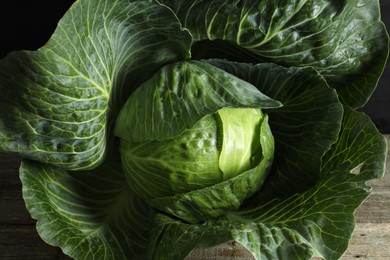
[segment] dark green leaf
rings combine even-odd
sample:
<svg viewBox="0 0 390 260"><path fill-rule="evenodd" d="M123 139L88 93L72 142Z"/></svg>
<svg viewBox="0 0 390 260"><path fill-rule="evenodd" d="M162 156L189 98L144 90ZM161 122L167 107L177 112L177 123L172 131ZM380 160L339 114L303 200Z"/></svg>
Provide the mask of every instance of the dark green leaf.
<svg viewBox="0 0 390 260"><path fill-rule="evenodd" d="M37 230L42 239L47 243L54 246L59 246L65 254L77 259L145 259L148 249L150 223L152 219L152 211L150 207L133 193L127 185L120 166L119 156L117 155L107 163L89 172L67 172L58 168L26 160L21 164L20 175L23 186L23 195L28 210L33 218L37 220Z"/></svg>
<svg viewBox="0 0 390 260"><path fill-rule="evenodd" d="M271 61L284 66L314 66L339 93L341 101L353 107L359 107L366 103L369 97L376 87L377 81L384 68L388 53L388 38L384 24L380 21L379 0L283 0L279 1L269 0L256 1L220 0L207 1L161 0L172 8L185 27L189 29L194 38L198 41L207 40L212 50L211 55L219 55L214 52L227 56L234 52L235 58L241 61ZM219 45L221 40L233 43L236 47L226 49L226 44ZM198 51L207 52L208 45L204 44Z"/></svg>
<svg viewBox="0 0 390 260"><path fill-rule="evenodd" d="M195 248L203 248L217 245L231 239L231 235L229 233L227 222L223 220L221 221L208 221L202 224L190 224L181 222L164 215L157 214L155 218L154 228L152 234L149 254L151 259L159 260L160 259L173 259L171 260L183 259ZM176 250L172 250L173 247Z"/></svg>

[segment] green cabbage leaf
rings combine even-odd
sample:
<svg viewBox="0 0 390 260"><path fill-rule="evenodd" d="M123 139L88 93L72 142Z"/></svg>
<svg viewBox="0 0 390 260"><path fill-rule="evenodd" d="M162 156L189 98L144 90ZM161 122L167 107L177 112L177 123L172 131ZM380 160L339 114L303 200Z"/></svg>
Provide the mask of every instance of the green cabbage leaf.
<svg viewBox="0 0 390 260"><path fill-rule="evenodd" d="M353 107L360 107L366 103L374 90L379 77L383 70L383 64L387 61L388 44L385 40L386 30L380 19L380 13L378 1L366 0L288 0L276 1L268 0L262 1L216 0L208 1L162 0L161 2L172 8L178 16L183 25L189 29L195 41L199 43L199 57L233 56L232 58L242 61L265 62L271 62L286 66L310 66L316 68L327 80L330 86L337 89L341 102ZM218 40L223 40L228 48L218 48Z"/></svg>
<svg viewBox="0 0 390 260"><path fill-rule="evenodd" d="M143 81L149 78L163 65L189 56L189 49L192 41L188 32L182 28L172 12L156 3L141 1L101 1L89 0L76 2L61 20L55 32L47 44L37 51L23 51L10 53L0 64L0 111L7 111L2 114L0 121L0 148L5 151L16 152L27 158L73 170L94 168L104 160L106 148L111 142L107 140L112 136L110 128L113 119L130 93Z"/></svg>

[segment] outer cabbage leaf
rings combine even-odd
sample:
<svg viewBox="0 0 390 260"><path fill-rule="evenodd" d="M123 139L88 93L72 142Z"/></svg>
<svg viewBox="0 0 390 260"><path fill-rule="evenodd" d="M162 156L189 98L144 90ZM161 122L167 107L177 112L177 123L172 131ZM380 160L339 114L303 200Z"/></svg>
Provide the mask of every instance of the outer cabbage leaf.
<svg viewBox="0 0 390 260"><path fill-rule="evenodd" d="M164 259L169 260L183 259L195 248L202 248L214 246L225 242L232 239L226 220L210 220L200 224L192 224L184 223L178 220L162 214L155 214L153 229L151 233L151 241L149 255L149 259ZM171 249L175 247L175 251Z"/></svg>
<svg viewBox="0 0 390 260"><path fill-rule="evenodd" d="M256 65L218 60L209 60L208 62L236 76L253 84L263 93L283 103L283 107L275 109L265 109L264 113L269 114L269 122L275 141L275 154L273 169L259 195L265 201L275 197L284 197L312 187L320 177L321 158L337 139L341 124L343 108L338 99L336 92L328 87L327 82L312 68L286 68L271 64L260 64Z"/></svg>
<svg viewBox="0 0 390 260"><path fill-rule="evenodd" d="M37 220L37 230L42 239L47 243L53 246L59 246L65 254L77 259L145 259L148 249L150 223L152 219L152 209L135 195L127 185L120 164L119 155L116 155L101 166L91 171L87 171L82 173L66 171L55 167L27 160L23 161L20 170L20 175L23 186L23 196L28 210L33 218Z"/></svg>
<svg viewBox="0 0 390 260"><path fill-rule="evenodd" d="M235 58L241 61L269 61L285 66L313 66L323 75L332 87L336 88L339 93L341 101L353 107L359 107L366 103L376 86L378 79L384 68L388 53L388 38L384 24L380 21L379 0L283 0L279 1L267 0L242 1L236 0L189 1L181 0L160 0L165 4L172 8L185 27L189 29L196 41L213 40L204 42L193 52L195 56L210 55ZM229 42L236 46L230 46L225 42Z"/></svg>
<svg viewBox="0 0 390 260"><path fill-rule="evenodd" d="M74 4L60 21L56 30L46 45L37 51L23 51L11 53L0 62L0 111L8 111L0 113L0 149L19 153L24 157L52 164L68 169L84 169L96 166L103 160L107 144L106 140L110 133L110 121L130 94L140 83L149 78L162 66L168 63L188 57L192 39L188 32L183 30L171 10L153 1L99 0L80 0Z"/></svg>
<svg viewBox="0 0 390 260"><path fill-rule="evenodd" d="M164 217L159 217L160 228L154 230L154 235L162 242L157 244L154 253L154 259L180 259L185 257L192 249L215 245L230 239L234 239L248 249L256 259L309 259L315 255L324 259L336 259L342 256L348 245L355 223L353 215L354 211L370 193L366 181L383 176L387 145L385 138L376 129L368 117L346 107L341 132L338 140L324 158L324 165L321 172L321 179L312 187L303 193L293 195L285 199L275 199L263 204L259 202L257 206L241 209L235 212L231 212L222 218L195 225L191 225ZM360 172L356 172L356 167L362 165ZM358 124L360 132L356 130ZM174 246L177 250L170 250Z"/></svg>

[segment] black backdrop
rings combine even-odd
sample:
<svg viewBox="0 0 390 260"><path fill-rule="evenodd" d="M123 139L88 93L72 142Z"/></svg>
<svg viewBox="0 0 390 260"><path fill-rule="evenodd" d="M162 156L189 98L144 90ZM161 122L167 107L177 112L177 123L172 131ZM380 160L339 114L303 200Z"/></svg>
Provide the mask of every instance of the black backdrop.
<svg viewBox="0 0 390 260"><path fill-rule="evenodd" d="M388 62L383 75L379 82L378 87L372 96L370 100L362 110L362 111L367 113L372 119L382 133L390 134L390 67ZM390 0L381 0L381 7L382 19L386 26L388 31L390 31Z"/></svg>
<svg viewBox="0 0 390 260"><path fill-rule="evenodd" d="M1 1L0 6L0 58L2 58L9 52L23 49L34 50L44 45L51 35L56 27L57 23L66 11L76 0L54 0L50 1L46 0L13 0L11 1Z"/></svg>

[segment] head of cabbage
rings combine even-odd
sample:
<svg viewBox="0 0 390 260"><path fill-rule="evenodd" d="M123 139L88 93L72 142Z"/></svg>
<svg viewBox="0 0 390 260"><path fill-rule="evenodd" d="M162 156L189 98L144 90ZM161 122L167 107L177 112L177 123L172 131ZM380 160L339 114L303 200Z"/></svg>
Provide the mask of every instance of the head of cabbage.
<svg viewBox="0 0 390 260"><path fill-rule="evenodd" d="M116 134L121 140L120 151L123 168L128 184L138 195L160 210L191 223L202 221L220 216L228 210L238 209L242 202L260 189L272 165L274 150L274 141L268 122L268 116L262 112L261 108L279 107L280 103L267 97L250 84L239 79L208 64L192 61L166 66L147 81L136 92L132 94L122 109L116 122ZM229 95L235 92L243 92L238 96L231 96L235 99L219 103L212 99ZM250 92L250 100L234 100L245 92ZM190 104L200 112L190 111ZM216 88L220 90L218 94L212 94ZM213 77L219 73L219 80ZM224 88L219 89L220 84L224 84ZM204 107L202 102L207 102Z"/></svg>
<svg viewBox="0 0 390 260"><path fill-rule="evenodd" d="M388 56L388 36L380 17L378 0L241 1L237 0L190 1L178 0L141 1L117 0L78 0L61 19L56 30L47 43L38 50L13 52L0 61L0 150L16 153L23 157L19 172L27 209L37 222L37 231L45 242L61 248L65 254L77 259L183 259L195 248L213 246L233 239L250 251L256 259L309 259L315 256L325 259L338 259L347 248L355 222L353 212L369 194L366 181L383 176L387 149L386 141L367 116L355 110L366 103L374 90Z"/></svg>

